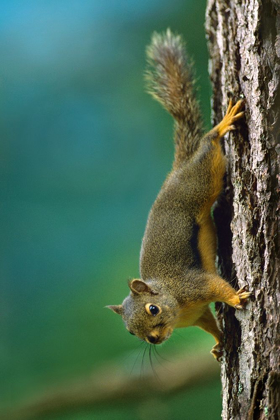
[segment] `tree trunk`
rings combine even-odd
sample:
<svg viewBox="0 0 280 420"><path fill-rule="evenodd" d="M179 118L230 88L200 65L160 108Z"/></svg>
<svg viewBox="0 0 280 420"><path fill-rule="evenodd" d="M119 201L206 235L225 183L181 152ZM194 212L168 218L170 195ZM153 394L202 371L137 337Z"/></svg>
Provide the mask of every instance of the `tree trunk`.
<svg viewBox="0 0 280 420"><path fill-rule="evenodd" d="M214 123L219 122L224 113L230 96L237 100L242 96L245 100L245 120L225 140L225 149L228 160L228 168L225 191L215 212L219 243L219 257L222 274L237 288L247 285L253 296L245 311L237 311L220 305L218 317L225 335L224 356L222 363L223 419L255 420L260 419L280 419L280 266L279 261L280 239L280 170L280 118L280 2L276 0L208 0L206 26L210 56L210 73L213 89L213 99L212 104Z"/></svg>

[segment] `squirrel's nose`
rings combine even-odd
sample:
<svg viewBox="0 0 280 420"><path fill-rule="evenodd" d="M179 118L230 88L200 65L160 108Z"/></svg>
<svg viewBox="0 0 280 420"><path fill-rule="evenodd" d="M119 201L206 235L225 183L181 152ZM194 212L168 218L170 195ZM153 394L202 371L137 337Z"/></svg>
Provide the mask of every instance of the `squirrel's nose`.
<svg viewBox="0 0 280 420"><path fill-rule="evenodd" d="M151 336L147 336L148 341L152 344L156 344L159 340L159 336L155 335L157 336L149 335Z"/></svg>

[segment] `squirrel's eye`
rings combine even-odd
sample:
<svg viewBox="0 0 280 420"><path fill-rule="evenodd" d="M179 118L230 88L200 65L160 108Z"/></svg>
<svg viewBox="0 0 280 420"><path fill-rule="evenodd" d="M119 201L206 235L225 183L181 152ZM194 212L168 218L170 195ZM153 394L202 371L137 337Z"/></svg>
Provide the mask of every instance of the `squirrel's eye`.
<svg viewBox="0 0 280 420"><path fill-rule="evenodd" d="M150 313L153 315L157 315L159 312L159 308L157 306L151 305L150 304L149 309Z"/></svg>
<svg viewBox="0 0 280 420"><path fill-rule="evenodd" d="M157 314L161 313L161 308L159 306L149 303L145 305L145 309L148 314L154 316L159 315Z"/></svg>

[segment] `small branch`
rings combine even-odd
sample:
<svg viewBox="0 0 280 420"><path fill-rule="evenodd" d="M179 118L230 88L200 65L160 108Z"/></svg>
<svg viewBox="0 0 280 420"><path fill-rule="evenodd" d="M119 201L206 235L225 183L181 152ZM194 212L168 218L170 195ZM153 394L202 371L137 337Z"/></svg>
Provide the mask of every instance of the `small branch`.
<svg viewBox="0 0 280 420"><path fill-rule="evenodd" d="M47 392L43 395L32 400L24 404L20 407L1 413L0 418L3 420L22 420L37 419L41 416L47 414L77 410L99 406L104 406L108 403L126 403L135 400L139 401L152 395L168 395L187 388L192 387L201 383L205 383L219 377L220 368L218 363L213 359L211 355L206 356L204 351L202 354L197 353L191 356L187 354L173 362L166 362L157 368L155 374L152 371L142 376L138 375L129 374L123 369L117 368L116 365L112 366L107 366L91 377L81 379L72 384Z"/></svg>

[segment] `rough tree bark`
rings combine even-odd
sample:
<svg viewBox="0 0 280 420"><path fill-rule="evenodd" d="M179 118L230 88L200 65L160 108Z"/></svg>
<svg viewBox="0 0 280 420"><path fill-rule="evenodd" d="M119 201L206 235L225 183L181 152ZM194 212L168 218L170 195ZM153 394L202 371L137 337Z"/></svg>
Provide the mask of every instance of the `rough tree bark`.
<svg viewBox="0 0 280 420"><path fill-rule="evenodd" d="M208 0L206 19L206 28L209 45L210 59L210 73L213 89L213 102L214 122L218 123L227 106L229 96L236 98L245 97L245 121L237 131L229 135L225 140L225 149L228 160L228 172L223 202L218 205L215 216L218 227L220 265L223 274L237 287L248 285L249 290L253 292L253 298L244 311L235 311L229 308L219 306L219 319L225 334L225 353L222 363L223 419L255 420L260 419L280 419L280 287L280 266L279 259L280 241L279 224L280 204L279 198L280 188L280 135L280 2L276 0Z"/></svg>

